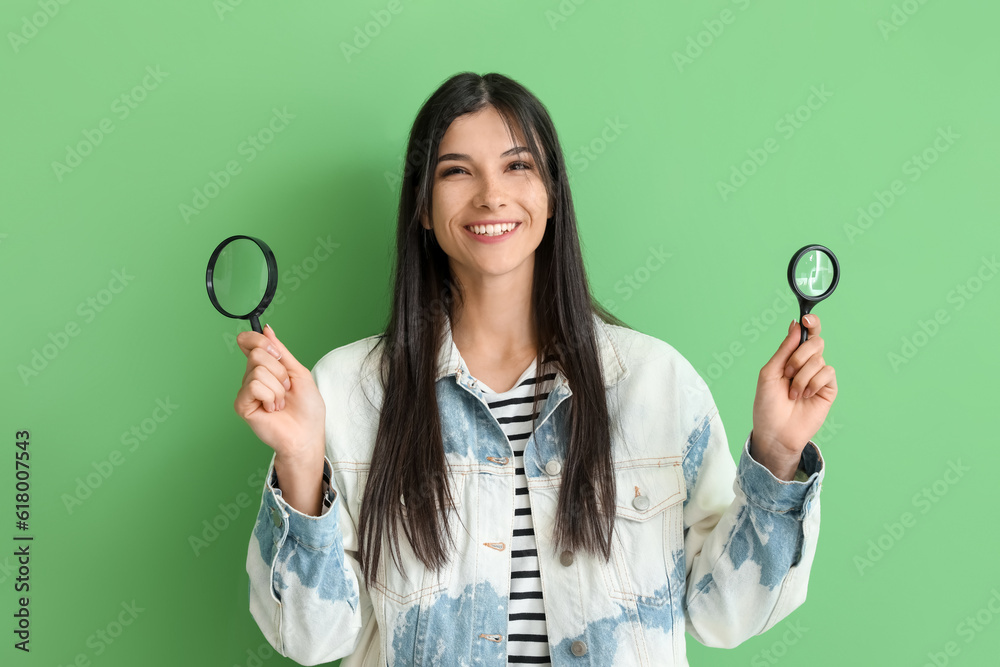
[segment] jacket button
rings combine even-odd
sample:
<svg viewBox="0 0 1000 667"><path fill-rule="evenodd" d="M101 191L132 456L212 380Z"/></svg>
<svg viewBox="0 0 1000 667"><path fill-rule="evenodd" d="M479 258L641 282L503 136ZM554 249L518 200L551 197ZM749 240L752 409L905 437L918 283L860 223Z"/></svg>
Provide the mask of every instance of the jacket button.
<svg viewBox="0 0 1000 667"><path fill-rule="evenodd" d="M571 651L575 656L580 657L586 654L588 649L586 643L578 640L573 642L571 646Z"/></svg>
<svg viewBox="0 0 1000 667"><path fill-rule="evenodd" d="M566 550L561 553L560 558L560 563L564 566L568 567L572 565L574 560L573 552Z"/></svg>
<svg viewBox="0 0 1000 667"><path fill-rule="evenodd" d="M548 475L553 476L558 475L561 471L561 463L557 460L554 459L547 462L545 466L545 471Z"/></svg>
<svg viewBox="0 0 1000 667"><path fill-rule="evenodd" d="M280 528L282 523L282 518L280 510L278 508L274 508L271 514L273 523L276 528Z"/></svg>
<svg viewBox="0 0 1000 667"><path fill-rule="evenodd" d="M649 507L649 501L648 497L640 495L633 498L632 504L635 509L639 511L646 511Z"/></svg>

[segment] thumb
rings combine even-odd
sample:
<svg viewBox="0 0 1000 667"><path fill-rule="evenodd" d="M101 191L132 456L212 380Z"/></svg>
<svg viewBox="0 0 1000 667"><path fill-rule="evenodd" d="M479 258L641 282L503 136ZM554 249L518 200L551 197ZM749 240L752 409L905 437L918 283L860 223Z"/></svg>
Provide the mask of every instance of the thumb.
<svg viewBox="0 0 1000 667"><path fill-rule="evenodd" d="M788 334L779 346L774 354L762 369L762 373L766 375L773 375L779 377L783 377L785 368L792 354L797 348L801 336L800 329L800 325L793 319L789 326Z"/></svg>
<svg viewBox="0 0 1000 667"><path fill-rule="evenodd" d="M304 367L281 342L277 337L273 329L268 323L263 328L263 333L271 340L274 347L280 354L279 360L286 368L290 374L300 374L304 373L308 374L309 370Z"/></svg>

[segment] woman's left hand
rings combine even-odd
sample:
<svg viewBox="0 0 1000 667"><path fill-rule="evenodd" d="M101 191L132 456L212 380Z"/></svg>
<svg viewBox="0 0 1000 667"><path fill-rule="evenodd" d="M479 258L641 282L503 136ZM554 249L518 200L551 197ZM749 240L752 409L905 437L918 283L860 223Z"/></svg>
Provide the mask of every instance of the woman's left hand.
<svg viewBox="0 0 1000 667"><path fill-rule="evenodd" d="M800 339L800 325L793 321L786 337L770 360L764 365L759 374L753 408L753 426L750 449L752 457L767 468L779 479L792 480L798 468L802 451L824 422L838 391L834 368L825 364L823 357L824 341L820 336L821 324L818 316L811 314L803 318L809 338L796 349Z"/></svg>

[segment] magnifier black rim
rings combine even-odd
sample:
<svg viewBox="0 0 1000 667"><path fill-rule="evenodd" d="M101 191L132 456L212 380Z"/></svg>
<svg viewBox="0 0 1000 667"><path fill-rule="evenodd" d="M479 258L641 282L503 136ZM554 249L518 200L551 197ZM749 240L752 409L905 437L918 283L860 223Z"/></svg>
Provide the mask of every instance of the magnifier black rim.
<svg viewBox="0 0 1000 667"><path fill-rule="evenodd" d="M828 297L835 289L839 281L839 262L835 254L828 248L819 244L810 244L799 249L793 256L789 263L787 274L789 284L793 291L800 299L814 303L817 303ZM825 253L830 257L833 267L833 278L829 288L820 295L812 296L803 294L798 288L794 279L794 269L798 261L803 255L813 250L819 250Z"/></svg>
<svg viewBox="0 0 1000 667"><path fill-rule="evenodd" d="M273 253L267 244L259 238L245 235L233 235L221 242L214 250L209 261L206 274L206 285L209 297L214 307L220 312L228 317L236 319L249 319L253 316L262 314L275 295L277 283L277 272L276 261ZM233 314L223 308L217 299L214 291L213 276L215 265L223 249L230 243L240 239L247 239L256 243L264 255L268 270L268 279L264 294L259 304L249 312L244 315Z"/></svg>

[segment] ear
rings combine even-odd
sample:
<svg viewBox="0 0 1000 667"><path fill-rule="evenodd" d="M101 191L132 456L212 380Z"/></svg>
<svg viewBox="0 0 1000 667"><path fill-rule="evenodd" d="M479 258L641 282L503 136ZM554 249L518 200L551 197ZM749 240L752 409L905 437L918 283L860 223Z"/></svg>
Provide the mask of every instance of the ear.
<svg viewBox="0 0 1000 667"><path fill-rule="evenodd" d="M431 228L426 213L421 213L421 224L423 228L430 230ZM415 195L419 189L419 185L413 187Z"/></svg>

